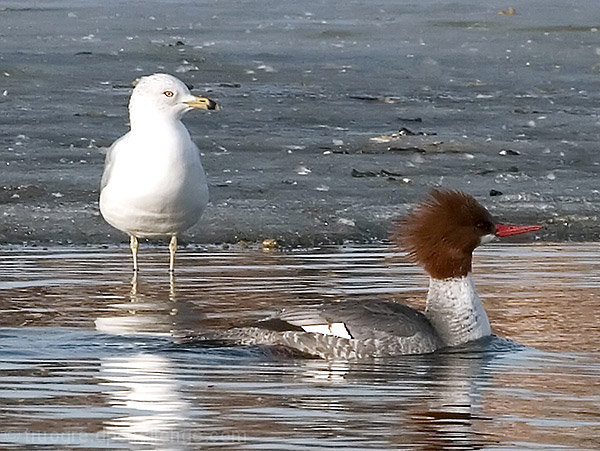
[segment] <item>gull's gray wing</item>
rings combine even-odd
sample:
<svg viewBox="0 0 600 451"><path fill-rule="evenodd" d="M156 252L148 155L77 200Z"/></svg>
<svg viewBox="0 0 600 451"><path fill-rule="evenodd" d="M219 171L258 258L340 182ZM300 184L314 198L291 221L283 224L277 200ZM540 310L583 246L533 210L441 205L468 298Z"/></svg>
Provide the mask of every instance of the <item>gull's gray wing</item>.
<svg viewBox="0 0 600 451"><path fill-rule="evenodd" d="M128 135L124 135L116 140L110 147L107 151L105 159L104 171L102 176L100 190L101 192L107 184L112 170L112 166L114 163L114 155L116 147L120 144L119 143Z"/></svg>

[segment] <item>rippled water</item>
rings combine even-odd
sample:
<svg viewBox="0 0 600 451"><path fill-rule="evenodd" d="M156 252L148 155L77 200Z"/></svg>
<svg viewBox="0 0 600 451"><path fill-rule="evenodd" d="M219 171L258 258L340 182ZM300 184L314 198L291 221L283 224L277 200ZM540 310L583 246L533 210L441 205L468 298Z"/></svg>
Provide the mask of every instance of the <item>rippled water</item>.
<svg viewBox="0 0 600 451"><path fill-rule="evenodd" d="M0 444L23 449L45 445L57 448L86 448L185 449L207 445L246 448L294 449L308 446L360 448L565 448L593 449L600 446L600 380L598 306L600 255L597 244L493 245L476 252L476 278L495 332L520 344L498 339L446 353L355 362L334 362L291 358L266 348L202 347L181 343L172 338L180 333L219 328L262 317L286 305L308 304L350 296L380 296L420 304L427 281L419 270L395 257L387 247L344 247L267 253L254 249L186 248L179 252L175 279L168 277L166 248L142 248L140 278L132 284L127 248L19 248L0 250L3 272L0 281Z"/></svg>
<svg viewBox="0 0 600 451"><path fill-rule="evenodd" d="M448 0L350 0L341 9L337 2L156 0L125 2L118 0L3 0L0 5L4 33L0 32L0 104L4 113L0 119L0 244L110 244L124 239L98 216L98 193L106 147L128 131L127 104L133 79L156 72L168 72L195 86L193 93L210 95L223 107L219 112L190 114L183 120L201 150L210 188L211 202L199 224L185 233L196 243L255 241L268 237L294 245L376 241L386 238L393 218L401 215L432 186L466 190L484 202L494 215L513 222L543 223L545 240L600 240L600 210L598 133L600 56L598 0L529 0L518 4L514 15L498 14L510 4ZM404 127L418 135L397 135Z"/></svg>

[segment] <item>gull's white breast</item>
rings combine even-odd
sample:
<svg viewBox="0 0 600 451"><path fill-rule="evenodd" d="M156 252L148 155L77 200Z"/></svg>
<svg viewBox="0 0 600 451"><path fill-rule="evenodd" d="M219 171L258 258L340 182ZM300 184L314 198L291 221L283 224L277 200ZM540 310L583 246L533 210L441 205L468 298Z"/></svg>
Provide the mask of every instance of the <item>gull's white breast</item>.
<svg viewBox="0 0 600 451"><path fill-rule="evenodd" d="M154 237L167 236L181 233L196 223L199 219L208 202L208 186L197 147L192 141L184 125L180 121L168 124L156 124L130 132L117 141L109 151L100 198L100 210L105 219L116 228L139 237Z"/></svg>

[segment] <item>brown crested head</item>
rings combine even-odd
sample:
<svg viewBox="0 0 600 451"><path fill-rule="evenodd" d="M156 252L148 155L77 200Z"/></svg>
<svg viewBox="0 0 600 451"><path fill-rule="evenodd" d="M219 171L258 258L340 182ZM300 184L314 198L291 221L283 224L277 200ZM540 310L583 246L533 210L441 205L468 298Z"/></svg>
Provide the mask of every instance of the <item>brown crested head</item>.
<svg viewBox="0 0 600 451"><path fill-rule="evenodd" d="M496 230L496 224L490 213L470 195L459 191L447 190L432 190L426 200L417 206L409 216L400 221L393 237L394 241L407 253L409 260L422 266L433 278L444 279L465 276L472 270L472 253L476 247L484 241L483 237L494 237Z"/></svg>

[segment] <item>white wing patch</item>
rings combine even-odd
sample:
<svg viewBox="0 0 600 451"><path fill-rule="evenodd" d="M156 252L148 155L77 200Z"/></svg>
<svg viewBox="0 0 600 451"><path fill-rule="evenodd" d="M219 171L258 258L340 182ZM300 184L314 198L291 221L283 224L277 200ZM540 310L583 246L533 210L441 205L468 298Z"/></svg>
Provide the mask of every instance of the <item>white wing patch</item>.
<svg viewBox="0 0 600 451"><path fill-rule="evenodd" d="M344 323L340 322L335 323L325 324L301 325L302 329L307 332L336 336L341 338L352 339L352 337L349 333Z"/></svg>

